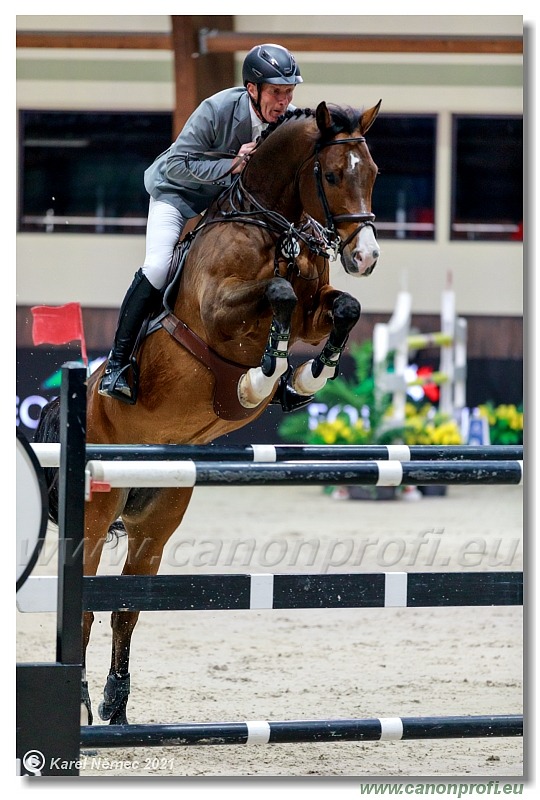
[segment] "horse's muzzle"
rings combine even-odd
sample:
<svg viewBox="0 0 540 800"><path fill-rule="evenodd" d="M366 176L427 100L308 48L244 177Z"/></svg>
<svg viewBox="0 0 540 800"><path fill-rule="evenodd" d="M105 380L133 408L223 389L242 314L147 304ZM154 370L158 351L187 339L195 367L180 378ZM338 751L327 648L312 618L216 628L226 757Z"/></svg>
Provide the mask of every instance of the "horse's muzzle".
<svg viewBox="0 0 540 800"><path fill-rule="evenodd" d="M344 267L348 274L356 276L369 276L373 271L380 255L380 248L375 235L373 224L369 223L361 227L356 237L342 249L342 262Z"/></svg>
<svg viewBox="0 0 540 800"><path fill-rule="evenodd" d="M377 264L377 258L371 265L371 266L366 269L361 275L365 277L371 275L375 268Z"/></svg>
<svg viewBox="0 0 540 800"><path fill-rule="evenodd" d="M378 249L372 251L367 257L365 253L360 255L356 249L349 253L343 252L341 258L342 264L347 274L357 277L366 277L371 275L377 263L380 252Z"/></svg>

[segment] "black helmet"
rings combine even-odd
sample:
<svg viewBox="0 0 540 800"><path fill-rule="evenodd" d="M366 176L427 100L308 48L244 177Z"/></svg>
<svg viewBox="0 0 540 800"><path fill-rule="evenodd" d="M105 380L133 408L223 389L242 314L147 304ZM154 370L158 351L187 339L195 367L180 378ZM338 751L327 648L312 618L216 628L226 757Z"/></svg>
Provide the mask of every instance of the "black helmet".
<svg viewBox="0 0 540 800"><path fill-rule="evenodd" d="M243 64L242 74L244 87L248 82L256 84L268 83L273 84L298 84L303 82L298 65L290 52L285 48L276 44L262 44L252 48L247 55Z"/></svg>

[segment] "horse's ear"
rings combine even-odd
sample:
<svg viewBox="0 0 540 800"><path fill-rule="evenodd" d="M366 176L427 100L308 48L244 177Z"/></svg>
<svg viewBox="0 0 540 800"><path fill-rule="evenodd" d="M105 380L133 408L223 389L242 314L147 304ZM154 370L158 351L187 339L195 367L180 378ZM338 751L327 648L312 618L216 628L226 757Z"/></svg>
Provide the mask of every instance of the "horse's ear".
<svg viewBox="0 0 540 800"><path fill-rule="evenodd" d="M373 108L369 109L362 114L361 119L361 128L362 134L365 134L373 124L379 112L382 101L382 98Z"/></svg>
<svg viewBox="0 0 540 800"><path fill-rule="evenodd" d="M322 101L317 107L316 112L316 119L317 125L322 134L327 130L332 127L333 124L332 119L327 107L326 102Z"/></svg>

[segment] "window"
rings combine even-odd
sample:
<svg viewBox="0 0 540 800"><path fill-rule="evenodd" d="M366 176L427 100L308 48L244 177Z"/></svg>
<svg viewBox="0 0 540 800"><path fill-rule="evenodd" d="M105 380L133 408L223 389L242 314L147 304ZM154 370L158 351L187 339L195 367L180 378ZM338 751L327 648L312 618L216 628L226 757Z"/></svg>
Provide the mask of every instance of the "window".
<svg viewBox="0 0 540 800"><path fill-rule="evenodd" d="M149 196L143 186L143 173L159 153L166 149L172 141L172 117L170 113L122 113L22 111L20 115L21 169L21 184L19 196L19 231L75 233L145 233Z"/></svg>
<svg viewBox="0 0 540 800"><path fill-rule="evenodd" d="M376 218L377 231L379 239L434 239L436 128L436 119L434 115L417 116L387 114L379 116L367 136L371 154L379 169L379 175L375 183L372 205Z"/></svg>
<svg viewBox="0 0 540 800"><path fill-rule="evenodd" d="M453 122L453 178L451 240L523 240L523 124L522 117L455 116Z"/></svg>

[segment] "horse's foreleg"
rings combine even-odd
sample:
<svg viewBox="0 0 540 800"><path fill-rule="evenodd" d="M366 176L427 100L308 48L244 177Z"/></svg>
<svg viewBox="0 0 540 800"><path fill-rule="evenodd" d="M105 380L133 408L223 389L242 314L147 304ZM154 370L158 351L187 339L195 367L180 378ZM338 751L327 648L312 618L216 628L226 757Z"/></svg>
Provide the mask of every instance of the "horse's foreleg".
<svg viewBox="0 0 540 800"><path fill-rule="evenodd" d="M296 369L291 379L291 386L294 392L301 395L312 395L323 387L329 379L333 378L337 375L339 367L339 361L351 330L360 318L361 309L359 301L347 293L340 293L333 302L331 313L332 319L332 327L327 341L319 355Z"/></svg>
<svg viewBox="0 0 540 800"><path fill-rule="evenodd" d="M265 295L272 309L273 316L268 340L259 367L251 368L240 380L238 388L238 394L241 404L246 408L253 408L272 395L279 379L288 370L288 351L292 316L297 303L297 298L290 283L282 278L276 277L269 282Z"/></svg>

